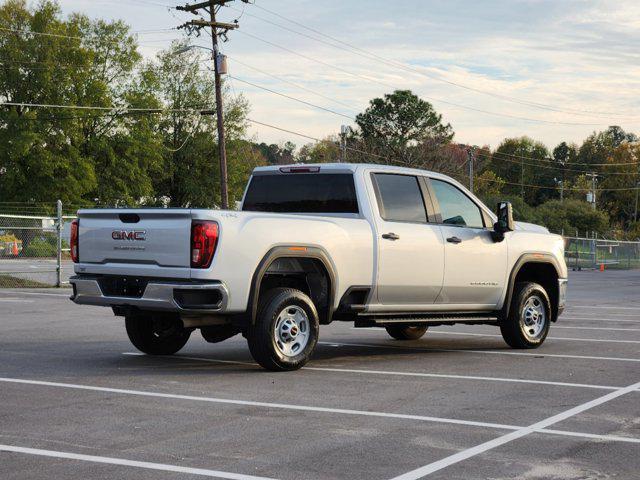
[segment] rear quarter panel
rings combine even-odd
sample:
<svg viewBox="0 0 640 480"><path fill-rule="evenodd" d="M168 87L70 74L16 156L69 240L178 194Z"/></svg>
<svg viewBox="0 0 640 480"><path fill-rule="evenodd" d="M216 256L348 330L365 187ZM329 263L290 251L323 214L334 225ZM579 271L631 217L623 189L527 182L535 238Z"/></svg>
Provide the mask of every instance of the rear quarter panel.
<svg viewBox="0 0 640 480"><path fill-rule="evenodd" d="M192 210L193 219L204 219L217 220L220 225L219 243L211 267L205 270L191 270L191 279L222 280L227 286L230 293L228 312L246 311L253 276L261 261L272 248L282 246L305 246L323 249L332 262L332 266L336 274L336 289L335 308L346 290L353 285L374 285L374 255L372 226L363 218L326 217L249 212Z"/></svg>

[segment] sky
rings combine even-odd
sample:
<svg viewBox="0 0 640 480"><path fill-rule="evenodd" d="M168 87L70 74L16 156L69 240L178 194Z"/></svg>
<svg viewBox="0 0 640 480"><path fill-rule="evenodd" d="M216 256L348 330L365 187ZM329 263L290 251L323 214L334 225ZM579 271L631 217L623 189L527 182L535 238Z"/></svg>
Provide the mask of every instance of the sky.
<svg viewBox="0 0 640 480"><path fill-rule="evenodd" d="M579 143L591 133L615 124L640 134L640 3L636 0L394 0L253 0L254 5L235 0L220 11L218 21L239 21L240 29L230 33L221 50L228 56L231 94L242 94L250 101L252 119L317 138L339 133L341 125L353 125L352 117L366 109L369 100L397 89L409 89L431 103L454 129L456 142L497 147L504 138L527 135L552 148L562 141ZM123 19L138 33L142 55L152 57L182 35L183 30L155 31L172 28L196 16L167 7L181 4L162 0L58 0L64 13L82 12L93 18ZM249 132L258 142L281 143L291 140L299 146L310 140L254 124ZM341 114L302 104L245 83L246 81ZM209 36L193 39L196 44L211 45Z"/></svg>

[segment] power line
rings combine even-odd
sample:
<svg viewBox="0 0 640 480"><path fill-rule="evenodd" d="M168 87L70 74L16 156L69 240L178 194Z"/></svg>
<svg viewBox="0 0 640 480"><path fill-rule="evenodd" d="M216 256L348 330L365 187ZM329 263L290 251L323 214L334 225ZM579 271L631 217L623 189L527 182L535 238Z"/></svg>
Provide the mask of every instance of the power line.
<svg viewBox="0 0 640 480"><path fill-rule="evenodd" d="M57 34L45 32L40 32L29 30L17 29L2 27L0 27L0 31L23 34L28 35L37 35L58 38L72 39L83 40L87 40L90 36L80 36ZM132 35L145 34L167 32L172 31L177 29L174 28L166 28L168 29L147 30L127 32ZM114 43L118 40L113 40L108 43Z"/></svg>
<svg viewBox="0 0 640 480"><path fill-rule="evenodd" d="M560 109L552 105L520 99L513 97L492 92L449 80L429 74L398 61L381 56L363 49L313 28L259 5L254 4L255 7L282 19L346 47L350 49L351 53L379 61L384 63L431 79L437 81L471 91L487 95L507 101L540 109L575 115L591 116L595 115L606 116L616 116L638 118L637 115L626 114L622 114L618 112L601 112L590 110L568 109ZM288 31L314 40L331 46L335 48L340 48L339 46L305 34L252 14L245 13L256 18Z"/></svg>
<svg viewBox="0 0 640 480"><path fill-rule="evenodd" d="M255 67L241 61L236 58L227 55L227 57L235 63L239 64L245 67L253 70L264 75L275 79L279 81L296 87L300 89L308 92L340 105L348 108L352 110L357 109L352 105L346 103L336 99L294 82L277 75L275 75L264 70Z"/></svg>
<svg viewBox="0 0 640 480"><path fill-rule="evenodd" d="M259 121L249 118L245 119L251 123L287 133L318 142L323 140L313 136ZM420 169L419 166L397 159L393 159L380 155L351 147L347 147L348 150L387 161L393 163L397 163ZM556 190L560 189L561 187L550 185L551 186L510 182L502 179L484 179L494 183L503 183L509 185L521 186L531 188L553 189ZM597 191L632 191L639 190L640 187L631 187L629 188L609 188L597 189ZM569 187L564 187L565 190L570 190L581 191L590 190L589 188Z"/></svg>
<svg viewBox="0 0 640 480"><path fill-rule="evenodd" d="M228 77L240 82L251 86L268 92L288 99L332 114L346 118L353 121L354 117L317 105L276 91L239 78L235 76L229 74Z"/></svg>
<svg viewBox="0 0 640 480"><path fill-rule="evenodd" d="M584 126L590 126L597 127L603 125L599 123L567 122L537 119L481 109L433 97L422 95L423 97L435 102L439 102L447 105L484 114L530 122L555 125ZM314 62L357 78L362 79L368 82L380 84L388 88L396 89L397 86L363 75L359 74L338 66L300 53L293 50L244 31L239 33L247 36L302 58Z"/></svg>
<svg viewBox="0 0 640 480"><path fill-rule="evenodd" d="M129 112L141 112L154 113L177 112L202 113L202 111L207 109L207 107L195 108L150 108L128 107L105 107L95 106L73 105L41 104L16 102L15 102L0 102L0 106L11 106L35 108L71 109L84 110L112 111Z"/></svg>

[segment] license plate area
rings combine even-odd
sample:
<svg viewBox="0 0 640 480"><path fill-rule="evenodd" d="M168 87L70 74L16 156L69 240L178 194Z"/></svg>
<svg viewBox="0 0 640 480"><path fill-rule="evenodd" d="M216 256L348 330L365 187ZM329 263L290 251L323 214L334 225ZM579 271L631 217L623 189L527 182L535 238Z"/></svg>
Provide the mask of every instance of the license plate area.
<svg viewBox="0 0 640 480"><path fill-rule="evenodd" d="M99 279L98 282L103 295L112 297L142 298L148 283L148 279L139 277L121 276L106 276Z"/></svg>

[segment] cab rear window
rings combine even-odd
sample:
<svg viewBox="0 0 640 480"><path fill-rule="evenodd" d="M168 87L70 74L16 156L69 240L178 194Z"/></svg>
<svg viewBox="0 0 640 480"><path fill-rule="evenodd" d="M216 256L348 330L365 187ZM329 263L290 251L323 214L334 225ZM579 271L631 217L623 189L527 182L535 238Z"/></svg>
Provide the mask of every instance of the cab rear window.
<svg viewBox="0 0 640 480"><path fill-rule="evenodd" d="M359 212L353 175L349 173L332 174L328 173L295 173L286 174L257 175L252 178L247 191L243 205L243 211L251 211L285 213L346 213L355 214Z"/></svg>

